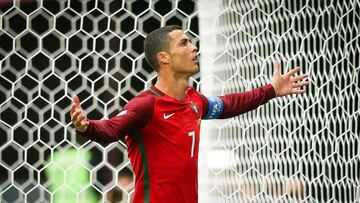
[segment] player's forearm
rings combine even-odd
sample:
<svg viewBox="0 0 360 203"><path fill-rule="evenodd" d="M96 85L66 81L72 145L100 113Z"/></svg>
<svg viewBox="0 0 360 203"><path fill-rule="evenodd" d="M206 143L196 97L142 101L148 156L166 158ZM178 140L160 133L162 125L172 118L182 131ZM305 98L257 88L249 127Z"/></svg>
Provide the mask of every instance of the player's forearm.
<svg viewBox="0 0 360 203"><path fill-rule="evenodd" d="M83 132L76 131L77 134L84 136L84 137L97 142L105 143L114 142L119 140L119 134L114 126L111 125L108 120L89 120L89 124L87 130Z"/></svg>
<svg viewBox="0 0 360 203"><path fill-rule="evenodd" d="M263 104L264 104L276 96L275 91L272 85L268 84L259 88L254 89L250 91L246 92L230 94L222 96L221 99L223 101L224 107L223 111L220 118L228 118L240 115L241 114L252 110Z"/></svg>

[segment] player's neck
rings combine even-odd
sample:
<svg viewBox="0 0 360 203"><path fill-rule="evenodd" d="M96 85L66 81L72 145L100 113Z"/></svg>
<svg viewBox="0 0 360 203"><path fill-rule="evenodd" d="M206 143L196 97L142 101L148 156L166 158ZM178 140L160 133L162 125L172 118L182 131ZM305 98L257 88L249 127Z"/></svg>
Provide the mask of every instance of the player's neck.
<svg viewBox="0 0 360 203"><path fill-rule="evenodd" d="M155 87L167 95L177 99L177 100L182 101L184 100L187 86L188 86L188 77L167 77L159 75L156 82Z"/></svg>

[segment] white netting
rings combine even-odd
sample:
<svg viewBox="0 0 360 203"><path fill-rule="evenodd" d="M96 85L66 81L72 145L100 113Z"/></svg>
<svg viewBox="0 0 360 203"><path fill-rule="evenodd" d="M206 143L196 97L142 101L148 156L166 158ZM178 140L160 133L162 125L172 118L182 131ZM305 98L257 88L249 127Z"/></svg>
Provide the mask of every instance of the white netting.
<svg viewBox="0 0 360 203"><path fill-rule="evenodd" d="M202 75L202 91L209 95L215 95L248 90L270 81L273 70L273 60L281 61L283 72L298 66L302 66L302 73L310 72L310 83L305 95L288 97L274 100L254 111L226 121L203 122L202 141L202 156L206 158L200 162L205 172L200 174L202 189L201 197L204 202L349 202L360 201L360 130L359 119L360 75L359 57L360 25L360 1L309 1L305 0L293 1L282 0L262 1L249 0L237 1L217 1L210 4L204 0L199 4L200 36L212 41L212 51L202 51L202 70L206 69ZM207 14L210 9L212 15Z"/></svg>
<svg viewBox="0 0 360 203"><path fill-rule="evenodd" d="M77 201L84 202L129 202L133 189L134 179L124 143L120 142L105 146L85 140L75 134L70 122L69 109L73 95L78 94L89 118L97 119L108 118L116 115L129 100L150 85L156 75L151 67L145 63L143 51L143 40L148 33L161 25L178 24L192 37L196 38L198 31L197 11L193 1L143 1L96 0L22 1L0 1L0 60L1 64L0 89L0 135L0 186L1 202L73 202ZM198 88L198 76L194 76L191 83Z"/></svg>
<svg viewBox="0 0 360 203"><path fill-rule="evenodd" d="M105 146L75 136L68 113L72 95L78 94L89 118L100 119L115 116L127 101L154 81L155 73L145 62L142 43L145 35L161 25L179 24L197 44L201 43L201 73L190 79L191 85L209 95L215 95L252 89L268 82L273 70L272 61L276 58L281 60L284 71L299 65L311 75L311 82L306 95L277 99L253 112L225 121L209 121L203 122L200 164L200 202L292 202L296 201L313 202L352 202L360 199L360 146L359 106L360 86L359 49L360 0L345 1L327 0L242 1L138 0L71 0L45 1L0 1L0 190L1 202L71 202L76 200L84 202L129 202L134 182L124 144L120 142Z"/></svg>

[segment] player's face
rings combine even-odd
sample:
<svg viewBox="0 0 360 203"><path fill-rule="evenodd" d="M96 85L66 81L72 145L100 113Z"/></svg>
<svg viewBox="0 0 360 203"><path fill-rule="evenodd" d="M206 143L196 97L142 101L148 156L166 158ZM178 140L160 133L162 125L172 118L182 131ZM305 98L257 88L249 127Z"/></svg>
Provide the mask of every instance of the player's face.
<svg viewBox="0 0 360 203"><path fill-rule="evenodd" d="M169 49L168 52L170 56L170 66L174 72L182 73L186 73L193 74L198 72L199 70L197 54L197 48L191 42L188 36L181 30L175 30L169 33L170 39Z"/></svg>

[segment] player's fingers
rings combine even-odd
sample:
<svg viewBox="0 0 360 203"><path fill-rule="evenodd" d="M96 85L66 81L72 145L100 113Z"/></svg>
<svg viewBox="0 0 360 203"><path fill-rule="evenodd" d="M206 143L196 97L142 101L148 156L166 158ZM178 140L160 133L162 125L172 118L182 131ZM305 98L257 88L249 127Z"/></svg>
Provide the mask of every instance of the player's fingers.
<svg viewBox="0 0 360 203"><path fill-rule="evenodd" d="M309 82L307 81L302 81L304 82L295 83L292 87L294 88L298 88L309 85Z"/></svg>
<svg viewBox="0 0 360 203"><path fill-rule="evenodd" d="M280 63L278 61L274 61L274 74L280 74Z"/></svg>
<svg viewBox="0 0 360 203"><path fill-rule="evenodd" d="M292 94L301 94L305 93L305 90L292 90Z"/></svg>
<svg viewBox="0 0 360 203"><path fill-rule="evenodd" d="M297 72L301 70L301 68L299 67L297 67L293 69L286 73L285 76L289 78Z"/></svg>
<svg viewBox="0 0 360 203"><path fill-rule="evenodd" d="M85 115L84 114L80 114L74 123L75 126L79 126L84 119L85 119Z"/></svg>
<svg viewBox="0 0 360 203"><path fill-rule="evenodd" d="M79 108L81 108L79 99L75 94L73 97L73 103L71 107L70 112L72 114Z"/></svg>
<svg viewBox="0 0 360 203"><path fill-rule="evenodd" d="M305 74L301 75L294 77L291 79L293 82L298 82L296 81L302 80L308 77L308 74Z"/></svg>
<svg viewBox="0 0 360 203"><path fill-rule="evenodd" d="M80 110L76 110L71 116L71 119L73 123L77 120L79 115L81 112Z"/></svg>
<svg viewBox="0 0 360 203"><path fill-rule="evenodd" d="M75 105L76 108L80 108L80 102L78 97L76 96L78 95L74 95L73 97L73 101Z"/></svg>
<svg viewBox="0 0 360 203"><path fill-rule="evenodd" d="M70 114L71 115L75 112L76 108L75 104L74 103L71 105Z"/></svg>

